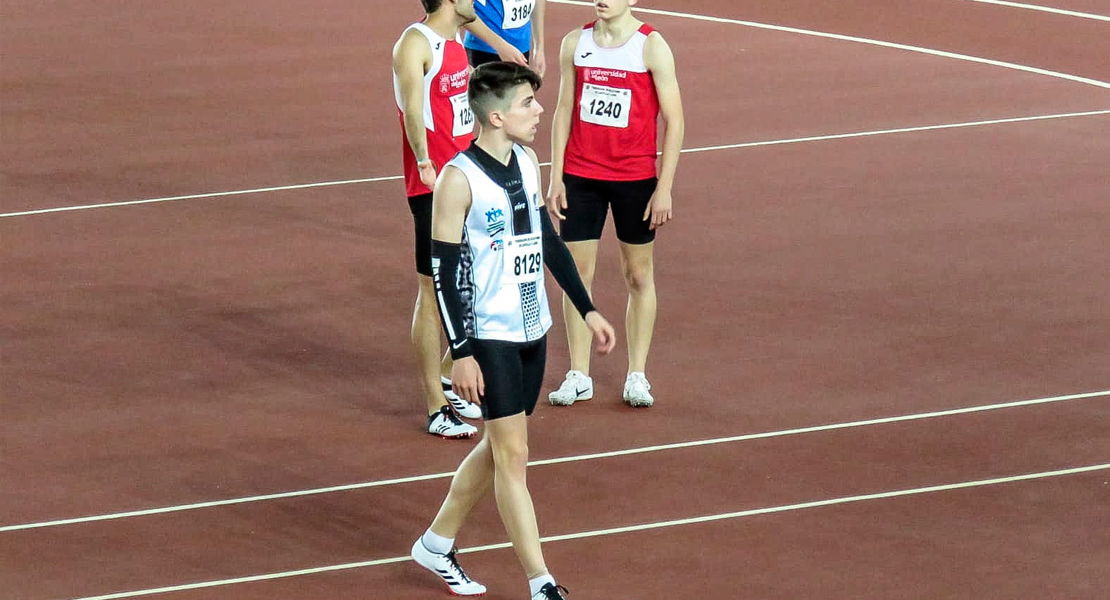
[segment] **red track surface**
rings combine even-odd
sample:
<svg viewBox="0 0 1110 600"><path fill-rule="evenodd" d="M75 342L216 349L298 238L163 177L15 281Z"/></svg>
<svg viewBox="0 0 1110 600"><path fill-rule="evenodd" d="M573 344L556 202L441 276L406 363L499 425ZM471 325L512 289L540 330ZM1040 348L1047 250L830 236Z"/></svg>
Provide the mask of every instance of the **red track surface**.
<svg viewBox="0 0 1110 600"><path fill-rule="evenodd" d="M449 472L470 446L424 435L406 340L413 286L409 216L396 179L21 216L22 211L389 176L400 171L387 49L417 10L378 15L377 4L335 0L166 3L2 0L0 222L0 598L60 600L402 557L446 492L447 477L169 513L22 529L23 524ZM676 192L677 216L658 244L659 322L650 370L659 402L647 412L619 404L624 355L595 361L599 398L563 411L542 404L532 422L532 457L542 460L1110 389L1108 294L1110 114L703 151L683 156ZM758 509L1110 464L1110 399L1098 395L1050 403L535 466L529 474L544 535L555 536L753 511L760 514L549 542L545 554L573 598L1101 599L1110 585L1110 469L764 513ZM1110 109L1107 87L953 58L727 23L647 14L677 52L687 114L687 149ZM812 2L644 2L645 7L785 26L930 48L1110 82L1110 23L959 0ZM181 600L412 599L444 597L436 582L408 561L165 594ZM510 549L493 549L463 557L497 600L525 597L522 576ZM623 302L614 247L606 241L595 291L600 306L618 321ZM489 501L458 540L463 548L502 543L505 534ZM591 16L589 8L551 3L549 41ZM559 327L551 335L550 385L567 366ZM1055 0L1054 7L1110 15L1105 0ZM540 99L551 108L558 82L552 77Z"/></svg>

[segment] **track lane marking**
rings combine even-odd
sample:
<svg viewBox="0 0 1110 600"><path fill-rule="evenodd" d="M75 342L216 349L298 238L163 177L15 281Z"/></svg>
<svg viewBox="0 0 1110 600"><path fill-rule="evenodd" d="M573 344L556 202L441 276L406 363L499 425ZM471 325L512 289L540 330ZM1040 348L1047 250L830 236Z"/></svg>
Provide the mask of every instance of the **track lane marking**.
<svg viewBox="0 0 1110 600"><path fill-rule="evenodd" d="M683 154L776 145L815 142L907 133L976 127L1037 121L1109 115L1110 109L1100 110L1007 118L933 125L834 134L701 147L682 149ZM275 192L284 191L400 180L404 176L397 175L369 178L311 183L175 196L128 201L60 207L4 213L0 213L0 218L10 218L64 212L112 208L147 204ZM550 166L549 161L540 166Z"/></svg>
<svg viewBox="0 0 1110 600"><path fill-rule="evenodd" d="M781 430L612 451L530 461L528 466L540 466L593 460L762 439L944 417L1077 400L1110 397L1110 390L999 403L944 410ZM0 528L0 533L154 515L241 504L404 484L449 478L454 475L454 471L439 473L269 494L114 513L4 526Z"/></svg>
<svg viewBox="0 0 1110 600"><path fill-rule="evenodd" d="M826 499L703 516L542 537L541 542L546 543L599 537L742 518L753 516L803 510L868 501L902 497L1059 477L1094 472L1110 469L1110 463L1079 467L906 489ZM240 577L77 598L72 600L112 600L265 581L339 571L402 563L412 561L408 555L388 558ZM459 554L469 554L511 548L511 543L499 543L460 549Z"/></svg>

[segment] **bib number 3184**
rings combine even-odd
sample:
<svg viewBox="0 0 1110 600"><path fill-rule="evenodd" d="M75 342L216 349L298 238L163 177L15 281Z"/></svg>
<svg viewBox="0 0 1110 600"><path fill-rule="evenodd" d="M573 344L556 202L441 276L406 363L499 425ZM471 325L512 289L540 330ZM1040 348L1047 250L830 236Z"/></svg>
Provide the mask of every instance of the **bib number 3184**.
<svg viewBox="0 0 1110 600"><path fill-rule="evenodd" d="M541 234L537 233L510 237L506 239L504 250L504 267L502 277L502 283L527 283L537 281L543 277L543 263Z"/></svg>
<svg viewBox="0 0 1110 600"><path fill-rule="evenodd" d="M504 0L503 4L504 10L504 16L502 28L507 30L521 27L528 23L535 4L535 0Z"/></svg>

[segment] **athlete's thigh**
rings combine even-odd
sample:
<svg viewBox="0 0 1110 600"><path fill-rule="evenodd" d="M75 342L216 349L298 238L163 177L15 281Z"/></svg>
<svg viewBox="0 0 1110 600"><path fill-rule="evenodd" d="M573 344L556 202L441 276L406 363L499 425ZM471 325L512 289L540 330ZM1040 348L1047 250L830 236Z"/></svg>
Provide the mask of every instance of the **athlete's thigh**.
<svg viewBox="0 0 1110 600"><path fill-rule="evenodd" d="M530 416L534 410L541 391L546 365L546 335L541 338L522 347L520 355L522 364L522 391L525 403L525 413Z"/></svg>
<svg viewBox="0 0 1110 600"><path fill-rule="evenodd" d="M473 355L481 370L484 382L484 393L481 397L481 406L483 417L487 421L527 412L523 383L524 369L520 351L520 344L495 340L474 339L473 344Z"/></svg>
<svg viewBox="0 0 1110 600"><path fill-rule="evenodd" d="M567 207L563 212L565 219L560 222L559 227L560 236L567 242L594 240L600 239L608 212L609 204L604 191L605 182L564 173L563 178L566 190Z"/></svg>
<svg viewBox="0 0 1110 600"><path fill-rule="evenodd" d="M644 220L644 214L657 186L657 178L643 180L607 182L613 214L614 226L618 240L627 244L646 244L655 240L655 231L650 228L650 219Z"/></svg>

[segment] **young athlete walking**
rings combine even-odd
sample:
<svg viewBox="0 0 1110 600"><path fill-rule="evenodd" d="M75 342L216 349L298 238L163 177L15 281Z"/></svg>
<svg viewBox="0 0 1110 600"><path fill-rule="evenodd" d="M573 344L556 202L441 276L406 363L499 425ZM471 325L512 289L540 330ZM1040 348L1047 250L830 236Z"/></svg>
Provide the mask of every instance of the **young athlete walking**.
<svg viewBox="0 0 1110 600"><path fill-rule="evenodd" d="M657 314L653 256L656 231L672 218L672 188L684 134L684 119L673 55L668 44L656 30L632 16L631 8L638 0L595 0L596 21L565 35L560 52L561 79L552 132L552 171L546 206L552 217L561 221L560 230L588 290L592 287L599 242L608 212L612 210L628 301L626 315L628 370L623 393L624 401L634 407L650 407L654 401L645 372ZM570 354L570 370L560 387L548 395L551 404L566 405L592 398L595 390L590 375L589 332L565 296L563 310ZM664 124L662 156L656 169L658 117Z"/></svg>
<svg viewBox="0 0 1110 600"><path fill-rule="evenodd" d="M453 356L452 381L458 396L481 405L485 424L484 436L460 465L436 517L410 550L415 561L440 577L455 595L481 595L487 588L470 578L457 562L453 541L476 502L492 489L506 532L529 581L531 600L565 600L566 591L549 572L542 553L535 512L526 481L528 454L527 416L533 412L541 389L546 355L546 333L552 323L545 290L544 265L548 268L583 320L600 353L608 353L615 346L615 330L593 306L566 247L555 232L541 200L539 165L533 150L519 145L533 141L543 109L534 97L541 80L532 70L515 64L496 62L477 67L471 78L469 97L482 129L476 142L448 163L435 186L432 221L432 266L443 327Z"/></svg>

